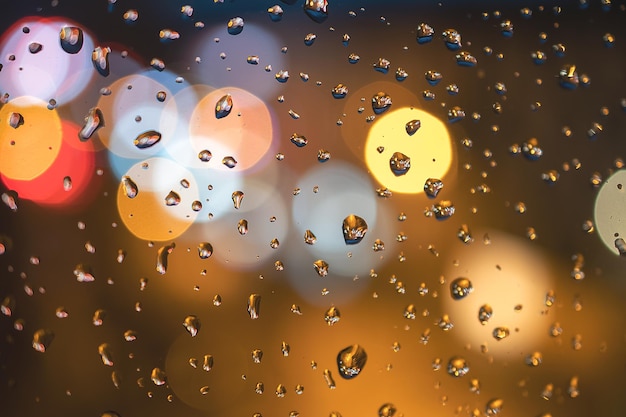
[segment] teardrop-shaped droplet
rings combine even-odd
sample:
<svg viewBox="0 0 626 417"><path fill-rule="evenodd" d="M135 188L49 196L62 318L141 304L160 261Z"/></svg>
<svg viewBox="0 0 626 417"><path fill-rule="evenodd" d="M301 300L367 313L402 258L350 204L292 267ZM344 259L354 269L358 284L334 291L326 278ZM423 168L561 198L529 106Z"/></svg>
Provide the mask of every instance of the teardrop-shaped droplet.
<svg viewBox="0 0 626 417"><path fill-rule="evenodd" d="M167 270L168 264L168 255L172 252L175 247L175 243L171 243L173 244L163 246L159 248L157 252L156 271L160 274L165 274Z"/></svg>
<svg viewBox="0 0 626 417"><path fill-rule="evenodd" d="M83 44L83 31L77 27L66 26L61 29L59 34L60 44L63 50L67 53L71 54L75 54L79 52L82 48Z"/></svg>
<svg viewBox="0 0 626 417"><path fill-rule="evenodd" d="M389 165L392 172L395 176L400 176L405 175L409 171L411 164L410 157L400 152L394 152L391 157L389 161Z"/></svg>
<svg viewBox="0 0 626 417"><path fill-rule="evenodd" d="M144 149L149 148L153 146L158 143L161 139L161 134L158 132L153 130L149 130L139 134L134 140L134 145L139 149Z"/></svg>
<svg viewBox="0 0 626 417"><path fill-rule="evenodd" d="M248 221L245 219L240 219L238 223L237 228L240 235L246 235L248 231Z"/></svg>
<svg viewBox="0 0 626 417"><path fill-rule="evenodd" d="M241 191L234 191L232 194L232 199L234 206L235 209L239 209L241 205L242 201L244 197L244 193Z"/></svg>
<svg viewBox="0 0 626 417"><path fill-rule="evenodd" d="M111 350L110 345L106 343L103 343L98 346L98 352L104 365L109 366L113 366L114 362L113 362Z"/></svg>
<svg viewBox="0 0 626 417"><path fill-rule="evenodd" d="M337 323L340 319L340 312L335 306L331 306L325 313L324 315L324 319L326 323L330 326L331 326Z"/></svg>
<svg viewBox="0 0 626 417"><path fill-rule="evenodd" d="M79 139L83 142L91 138L94 133L100 128L104 126L104 118L102 112L99 108L95 107L90 109L87 115L84 120L84 124L82 128L78 134Z"/></svg>
<svg viewBox="0 0 626 417"><path fill-rule="evenodd" d="M164 199L166 206L176 206L181 203L181 198L179 194L172 190L171 190Z"/></svg>
<svg viewBox="0 0 626 417"><path fill-rule="evenodd" d="M307 244L311 245L315 244L317 239L316 237L311 230L307 229L305 232L304 237L304 242Z"/></svg>
<svg viewBox="0 0 626 417"><path fill-rule="evenodd" d="M213 248L211 244L207 242L200 242L198 246L198 254L201 260L202 259L207 259L212 256L213 252Z"/></svg>
<svg viewBox="0 0 626 417"><path fill-rule="evenodd" d="M470 369L468 364L466 360L459 356L455 356L450 359L447 366L447 370L448 374L454 377L461 377L467 374Z"/></svg>
<svg viewBox="0 0 626 417"><path fill-rule="evenodd" d="M247 310L249 315L251 319L255 319L259 318L260 310L261 296L258 294L251 294L248 298Z"/></svg>
<svg viewBox="0 0 626 417"><path fill-rule="evenodd" d="M240 17L234 17L229 20L227 26L227 30L230 35L236 35L242 32L244 27L244 19Z"/></svg>
<svg viewBox="0 0 626 417"><path fill-rule="evenodd" d="M109 57L111 50L109 47L104 47L97 46L92 52L91 60L94 67L100 75L106 77L110 74Z"/></svg>
<svg viewBox="0 0 626 417"><path fill-rule="evenodd" d="M216 104L215 109L215 115L218 120L229 115L231 111L233 106L233 102L231 94L226 94L219 99Z"/></svg>
<svg viewBox="0 0 626 417"><path fill-rule="evenodd" d="M304 3L304 10L307 15L314 21L318 23L324 22L328 17L328 0L306 0Z"/></svg>
<svg viewBox="0 0 626 417"><path fill-rule="evenodd" d="M468 295L473 291L473 287L471 281L466 278L460 277L450 282L450 291L451 295L454 300L460 300L464 298Z"/></svg>
<svg viewBox="0 0 626 417"><path fill-rule="evenodd" d="M197 316L193 315L187 315L183 321L183 325L187 332L193 337L195 337L200 329L201 324Z"/></svg>
<svg viewBox="0 0 626 417"><path fill-rule="evenodd" d="M319 259L314 262L313 265L317 273L320 277L324 277L328 275L328 270L329 266L327 262L323 260Z"/></svg>
<svg viewBox="0 0 626 417"><path fill-rule="evenodd" d="M289 356L290 350L290 346L287 342L283 341L281 343L281 349L282 355L286 357Z"/></svg>
<svg viewBox="0 0 626 417"><path fill-rule="evenodd" d="M139 191L138 188L137 184L128 176L123 176L122 178L121 185L123 189L126 196L131 199L136 197Z"/></svg>
<svg viewBox="0 0 626 417"><path fill-rule="evenodd" d="M359 344L355 344L342 349L337 356L337 363L340 376L346 379L350 379L354 378L360 374L367 361L367 354L363 348Z"/></svg>
<svg viewBox="0 0 626 417"><path fill-rule="evenodd" d="M362 218L353 214L349 214L343 221L342 229L345 243L348 244L357 244L362 240L366 233L368 227L366 221Z"/></svg>
<svg viewBox="0 0 626 417"><path fill-rule="evenodd" d="M416 119L406 122L405 129L408 135L412 135L418 131L421 126L421 121Z"/></svg>
<svg viewBox="0 0 626 417"><path fill-rule="evenodd" d="M35 350L42 353L46 351L50 346L53 340L55 335L51 330L45 329L39 329L33 334L33 338L32 345Z"/></svg>
<svg viewBox="0 0 626 417"><path fill-rule="evenodd" d="M167 376L165 372L156 366L152 371L151 374L151 379L154 384L158 386L161 386L166 384L167 380Z"/></svg>
<svg viewBox="0 0 626 417"><path fill-rule="evenodd" d="M390 108L392 104L392 100L390 96L383 92L379 92L372 97L372 108L375 114L380 114L384 112Z"/></svg>

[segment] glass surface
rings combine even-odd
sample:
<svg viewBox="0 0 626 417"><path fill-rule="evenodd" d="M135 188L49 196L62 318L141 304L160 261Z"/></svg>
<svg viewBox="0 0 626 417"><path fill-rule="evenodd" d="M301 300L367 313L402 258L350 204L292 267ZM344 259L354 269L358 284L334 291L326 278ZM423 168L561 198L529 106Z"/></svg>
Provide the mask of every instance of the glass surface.
<svg viewBox="0 0 626 417"><path fill-rule="evenodd" d="M2 416L347 416L622 416L626 405L623 380L625 347L626 158L626 7L623 1L506 2L414 1L304 1L27 0L4 2L0 16L0 308L0 407Z"/></svg>

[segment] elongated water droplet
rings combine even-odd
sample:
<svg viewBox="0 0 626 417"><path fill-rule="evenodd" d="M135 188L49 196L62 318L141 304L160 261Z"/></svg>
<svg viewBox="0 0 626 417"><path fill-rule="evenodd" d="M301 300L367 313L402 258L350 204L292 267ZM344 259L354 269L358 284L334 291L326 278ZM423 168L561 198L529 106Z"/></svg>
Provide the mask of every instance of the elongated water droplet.
<svg viewBox="0 0 626 417"><path fill-rule="evenodd" d="M340 319L340 313L338 309L334 306L332 306L325 312L324 317L324 319L326 323L330 326L331 326L337 323Z"/></svg>
<svg viewBox="0 0 626 417"><path fill-rule="evenodd" d="M139 149L144 149L149 148L157 144L161 139L161 134L158 132L153 130L149 130L139 134L134 140L134 145Z"/></svg>
<svg viewBox="0 0 626 417"><path fill-rule="evenodd" d="M156 267L156 271L160 274L164 274L167 272L168 262L168 258L169 254L173 251L175 247L175 243L171 243L173 244L163 246L158 249L157 254Z"/></svg>
<svg viewBox="0 0 626 417"><path fill-rule="evenodd" d="M486 325L488 321L489 321L493 314L493 310L491 306L488 304L483 304L479 309L478 315L478 319L482 325Z"/></svg>
<svg viewBox="0 0 626 417"><path fill-rule="evenodd" d="M124 338L127 342L131 342L136 340L137 338L137 332L133 330L126 330L124 333Z"/></svg>
<svg viewBox="0 0 626 417"><path fill-rule="evenodd" d="M384 112L390 108L392 104L392 100L390 96L383 92L379 92L372 97L372 108L375 114L380 114Z"/></svg>
<svg viewBox="0 0 626 417"><path fill-rule="evenodd" d="M247 306L247 310L249 315L251 319L255 319L259 318L260 311L261 295L257 294L251 294L248 298Z"/></svg>
<svg viewBox="0 0 626 417"><path fill-rule="evenodd" d="M460 300L464 298L468 295L473 291L473 287L471 281L466 278L461 277L454 280L450 283L450 291L451 295L454 300Z"/></svg>
<svg viewBox="0 0 626 417"><path fill-rule="evenodd" d="M464 358L457 356L450 358L447 367L447 371L451 376L456 377L461 377L467 374L470 370L469 366Z"/></svg>
<svg viewBox="0 0 626 417"><path fill-rule="evenodd" d="M313 265L317 273L320 277L324 277L328 275L328 268L329 266L327 262L323 260L319 259L314 262Z"/></svg>
<svg viewBox="0 0 626 417"><path fill-rule="evenodd" d="M241 191L234 191L231 196L234 206L235 209L239 209L241 205L242 201L244 197L244 193Z"/></svg>
<svg viewBox="0 0 626 417"><path fill-rule="evenodd" d="M353 214L349 214L343 221L342 229L345 243L348 244L357 244L362 240L366 233L368 227L366 221L362 218Z"/></svg>
<svg viewBox="0 0 626 417"><path fill-rule="evenodd" d="M202 242L198 244L198 254L201 260L202 259L207 259L212 256L213 252L213 248L211 244L207 242Z"/></svg>
<svg viewBox="0 0 626 417"><path fill-rule="evenodd" d="M123 176L122 178L121 185L127 197L132 199L136 197L139 191L138 188L137 184L128 176Z"/></svg>
<svg viewBox="0 0 626 417"><path fill-rule="evenodd" d="M94 133L105 124L104 119L102 112L99 108L95 107L90 109L87 115L84 120L84 124L82 128L78 134L79 139L83 142L91 138Z"/></svg>
<svg viewBox="0 0 626 417"><path fill-rule="evenodd" d="M407 174L411 166L411 162L410 157L400 152L394 152L389 161L389 165L392 172L395 176L401 176Z"/></svg>
<svg viewBox="0 0 626 417"><path fill-rule="evenodd" d="M101 326L104 324L104 320L107 314L106 310L102 309L97 309L94 313L92 318L92 322L94 326Z"/></svg>
<svg viewBox="0 0 626 417"><path fill-rule="evenodd" d="M98 346L98 352L101 357L103 364L107 366L113 366L114 364L110 347L107 343L103 343Z"/></svg>
<svg viewBox="0 0 626 417"><path fill-rule="evenodd" d="M186 316L182 324L186 330L192 337L196 336L200 329L201 325L200 321L197 316L193 315L189 315L187 316Z"/></svg>
<svg viewBox="0 0 626 417"><path fill-rule="evenodd" d="M46 351L50 346L55 336L51 330L45 329L40 329L34 332L33 338L32 345L35 350L42 353Z"/></svg>
<svg viewBox="0 0 626 417"><path fill-rule="evenodd" d="M228 21L227 28L228 33L231 35L236 35L242 32L244 27L244 19L240 17L234 17Z"/></svg>
<svg viewBox="0 0 626 417"><path fill-rule="evenodd" d="M72 180L70 176L65 176L63 179L63 188L65 192L71 191L73 184L72 185Z"/></svg>
<svg viewBox="0 0 626 417"><path fill-rule="evenodd" d="M240 235L246 235L248 231L248 221L245 219L240 219L238 223L237 228Z"/></svg>
<svg viewBox="0 0 626 417"><path fill-rule="evenodd" d="M218 120L229 115L231 111L233 106L233 102L231 94L226 94L219 99L216 104L215 109L215 115Z"/></svg>
<svg viewBox="0 0 626 417"><path fill-rule="evenodd" d="M106 77L110 74L109 57L111 50L109 47L104 47L96 46L92 52L91 60L94 67L100 75Z"/></svg>
<svg viewBox="0 0 626 417"><path fill-rule="evenodd" d="M324 22L328 17L328 0L306 0L303 7L306 14L314 21L318 23Z"/></svg>
<svg viewBox="0 0 626 417"><path fill-rule="evenodd" d="M339 373L339 375L345 379L352 379L359 375L365 366L367 359L367 354L361 345L355 344L342 349L337 356L337 362Z"/></svg>
<svg viewBox="0 0 626 417"><path fill-rule="evenodd" d="M209 371L213 368L214 363L214 359L212 355L208 354L206 354L205 356L204 354L203 366L203 370L208 372Z"/></svg>
<svg viewBox="0 0 626 417"><path fill-rule="evenodd" d="M66 26L61 29L59 34L60 44L63 50L67 53L71 54L75 54L79 52L82 48L83 44L83 31L77 27Z"/></svg>
<svg viewBox="0 0 626 417"><path fill-rule="evenodd" d="M283 341L281 343L281 351L283 356L285 357L289 356L290 350L290 346L287 342Z"/></svg>
<svg viewBox="0 0 626 417"><path fill-rule="evenodd" d="M122 381L122 379L120 373L116 371L112 371L111 375L111 379L113 384L116 389L119 389L121 385Z"/></svg>
<svg viewBox="0 0 626 417"><path fill-rule="evenodd" d="M332 375L331 371L328 369L324 369L323 374L324 379L329 389L334 389L336 388L336 384Z"/></svg>

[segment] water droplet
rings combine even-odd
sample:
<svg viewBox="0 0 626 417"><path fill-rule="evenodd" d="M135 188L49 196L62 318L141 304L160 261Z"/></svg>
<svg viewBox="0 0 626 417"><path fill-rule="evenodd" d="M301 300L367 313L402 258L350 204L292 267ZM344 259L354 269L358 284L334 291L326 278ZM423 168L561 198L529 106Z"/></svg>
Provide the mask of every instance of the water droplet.
<svg viewBox="0 0 626 417"><path fill-rule="evenodd" d="M474 239L473 238L470 231L468 226L464 223L459 229L457 232L457 236L461 241L462 242L466 244L472 243Z"/></svg>
<svg viewBox="0 0 626 417"><path fill-rule="evenodd" d="M105 310L103 309L97 309L94 313L92 318L92 322L94 326L101 326L104 324L104 320L107 314Z"/></svg>
<svg viewBox="0 0 626 417"><path fill-rule="evenodd" d="M485 413L487 417L491 417L496 415L500 413L502 410L504 401L499 398L495 398L490 400L486 403L485 409Z"/></svg>
<svg viewBox="0 0 626 417"><path fill-rule="evenodd" d="M432 27L425 23L420 23L416 31L417 32L416 39L419 44L424 44L432 41L435 32Z"/></svg>
<svg viewBox="0 0 626 417"><path fill-rule="evenodd" d="M124 20L127 24L131 24L137 21L139 14L137 10L135 9L130 9L125 12L122 16Z"/></svg>
<svg viewBox="0 0 626 417"><path fill-rule="evenodd" d="M332 375L331 371L328 369L324 369L323 374L324 379L329 389L334 389L336 388L336 384Z"/></svg>
<svg viewBox="0 0 626 417"><path fill-rule="evenodd" d="M560 58L565 56L566 48L564 44L560 43L552 45L552 50L555 55L556 56Z"/></svg>
<svg viewBox="0 0 626 417"><path fill-rule="evenodd" d="M83 33L80 28L76 27L65 26L61 29L59 34L60 44L63 50L67 53L71 54L75 54L79 52L82 48L83 44Z"/></svg>
<svg viewBox="0 0 626 417"><path fill-rule="evenodd" d="M238 221L237 227L238 231L240 234L241 235L246 235L248 231L248 222L246 219L242 219Z"/></svg>
<svg viewBox="0 0 626 417"><path fill-rule="evenodd" d="M470 280L466 278L461 277L454 280L450 283L450 289L451 295L454 300L460 300L464 298L470 294L473 290L472 284Z"/></svg>
<svg viewBox="0 0 626 417"><path fill-rule="evenodd" d="M396 70L395 74L396 80L400 82L404 81L409 75L407 71L400 67Z"/></svg>
<svg viewBox="0 0 626 417"><path fill-rule="evenodd" d="M300 148L306 146L308 142L307 138L303 135L297 133L293 133L290 138L290 141L295 145Z"/></svg>
<svg viewBox="0 0 626 417"><path fill-rule="evenodd" d="M325 21L328 17L328 0L305 0L303 8L305 12L311 19L317 23L321 23Z"/></svg>
<svg viewBox="0 0 626 417"><path fill-rule="evenodd" d="M319 149L318 151L317 158L318 162L323 163L328 161L331 157L331 156L330 152L324 149Z"/></svg>
<svg viewBox="0 0 626 417"><path fill-rule="evenodd" d="M509 329L506 327L497 327L493 330L492 334L495 339L499 341L508 337L510 333Z"/></svg>
<svg viewBox="0 0 626 417"><path fill-rule="evenodd" d="M215 109L215 115L218 120L229 115L231 111L233 106L233 102L231 94L226 94L219 99L216 104Z"/></svg>
<svg viewBox="0 0 626 417"><path fill-rule="evenodd" d="M74 270L74 274L79 282L93 282L95 279L91 266L84 264L77 264Z"/></svg>
<svg viewBox="0 0 626 417"><path fill-rule="evenodd" d="M18 112L12 112L9 114L8 121L9 124L12 128L16 129L24 124L24 118L22 114Z"/></svg>
<svg viewBox="0 0 626 417"><path fill-rule="evenodd" d="M419 130L421 126L421 121L416 119L406 122L405 127L406 133L411 136Z"/></svg>
<svg viewBox="0 0 626 417"><path fill-rule="evenodd" d="M286 70L280 70L279 72L275 74L275 78L278 82L283 83L287 82L289 78L289 72Z"/></svg>
<svg viewBox="0 0 626 417"><path fill-rule="evenodd" d="M539 366L542 362L543 358L541 353L536 351L531 354L527 355L525 359L525 362L528 366L535 367Z"/></svg>
<svg viewBox="0 0 626 417"><path fill-rule="evenodd" d="M400 152L394 152L389 161L389 165L392 172L395 176L401 176L407 174L411 166L410 161L410 157Z"/></svg>
<svg viewBox="0 0 626 417"><path fill-rule="evenodd" d="M103 343L98 346L98 352L101 357L103 364L107 366L113 366L114 362L113 363L112 355L110 347L107 343Z"/></svg>
<svg viewBox="0 0 626 417"><path fill-rule="evenodd" d="M384 112L390 108L392 104L392 100L390 96L383 92L379 92L372 97L372 108L375 114L380 114Z"/></svg>
<svg viewBox="0 0 626 417"><path fill-rule="evenodd" d="M251 294L248 298L247 306L247 310L249 315L251 319L258 319L259 317L260 311L261 295L257 294Z"/></svg>
<svg viewBox="0 0 626 417"><path fill-rule="evenodd" d="M197 316L193 315L188 315L184 320L182 324L188 333L193 337L195 337L200 329L200 325L201 327L200 321Z"/></svg>
<svg viewBox="0 0 626 417"><path fill-rule="evenodd" d="M91 138L94 133L100 128L104 126L104 118L102 113L100 109L96 107L90 109L87 115L84 120L84 124L82 128L79 132L78 136L81 141L85 141Z"/></svg>
<svg viewBox="0 0 626 417"><path fill-rule="evenodd" d="M445 44L448 49L452 51L457 51L462 47L461 36L459 32L455 29L447 29L442 32L442 36Z"/></svg>
<svg viewBox="0 0 626 417"><path fill-rule="evenodd" d="M65 176L63 179L63 190L67 192L71 190L73 185L72 182L72 180L70 176Z"/></svg>
<svg viewBox="0 0 626 417"><path fill-rule="evenodd" d="M457 356L450 358L447 366L447 370L448 374L454 377L461 377L467 374L470 369L468 364L464 358Z"/></svg>
<svg viewBox="0 0 626 417"><path fill-rule="evenodd" d="M109 47L104 47L96 46L92 52L91 60L94 67L99 74L106 77L110 74L109 57L111 50Z"/></svg>
<svg viewBox="0 0 626 417"><path fill-rule="evenodd" d="M259 349L253 349L251 353L252 359L254 364L260 364L262 360L263 355L263 351Z"/></svg>
<svg viewBox="0 0 626 417"><path fill-rule="evenodd" d="M201 260L202 259L207 259L212 256L213 252L213 248L211 244L207 242L200 242L198 246L198 254Z"/></svg>
<svg viewBox="0 0 626 417"><path fill-rule="evenodd" d="M367 230L367 225L366 221L362 218L353 214L349 214L343 221L342 229L345 243L348 244L356 244L360 242L366 234Z"/></svg>
<svg viewBox="0 0 626 417"><path fill-rule="evenodd" d="M331 90L332 96L336 99L340 99L345 98L348 93L348 87L343 84L338 84Z"/></svg>
<svg viewBox="0 0 626 417"><path fill-rule="evenodd" d="M285 357L289 356L290 350L290 346L287 342L283 341L281 343L281 351L284 357Z"/></svg>
<svg viewBox="0 0 626 417"><path fill-rule="evenodd" d="M315 41L317 37L314 33L308 33L304 38L304 44L307 46L312 46Z"/></svg>
<svg viewBox="0 0 626 417"><path fill-rule="evenodd" d="M279 398L283 398L285 395L287 391L286 386L285 388L283 384L278 384L275 391L275 395Z"/></svg>
<svg viewBox="0 0 626 417"><path fill-rule="evenodd" d="M134 145L139 149L144 149L149 148L153 146L158 143L161 139L161 134L158 132L153 130L149 130L139 134L134 140Z"/></svg>
<svg viewBox="0 0 626 417"><path fill-rule="evenodd" d="M417 314L417 309L415 305L414 304L410 304L405 307L403 315L404 318L413 320L416 318Z"/></svg>
<svg viewBox="0 0 626 417"><path fill-rule="evenodd" d="M151 379L154 384L158 386L160 386L164 385L167 381L167 377L166 372L157 367L156 366L151 372Z"/></svg>
<svg viewBox="0 0 626 417"><path fill-rule="evenodd" d="M455 106L448 110L447 115L448 121L451 123L455 123L460 121L464 119L465 117L465 112L462 108L458 106Z"/></svg>
<svg viewBox="0 0 626 417"><path fill-rule="evenodd" d="M376 239L373 244L373 247L372 247L375 252L383 251L385 248L384 242L382 240L378 239Z"/></svg>
<svg viewBox="0 0 626 417"><path fill-rule="evenodd" d="M228 168L232 169L232 168L236 167L237 163L237 162L234 157L230 156L227 156L222 159L222 164Z"/></svg>
<svg viewBox="0 0 626 417"><path fill-rule="evenodd" d="M209 371L213 368L214 364L214 359L212 355L210 354L206 354L205 356L204 354L203 365L202 369L207 372Z"/></svg>
<svg viewBox="0 0 626 417"><path fill-rule="evenodd" d="M488 321L489 321L493 314L493 310L491 306L488 304L483 304L479 309L478 315L478 319L482 325L486 325Z"/></svg>
<svg viewBox="0 0 626 417"><path fill-rule="evenodd" d="M162 72L165 68L165 62L161 59L155 57L151 59L150 64L151 67L160 72Z"/></svg>
<svg viewBox="0 0 626 417"><path fill-rule="evenodd" d="M327 262L323 260L319 259L320 260L316 260L313 264L315 270L320 277L324 277L328 275L328 270L329 266Z"/></svg>
<svg viewBox="0 0 626 417"><path fill-rule="evenodd" d="M236 35L242 32L244 27L244 22L243 18L239 17L234 17L229 20L227 26L227 30L230 35Z"/></svg>
<svg viewBox="0 0 626 417"><path fill-rule="evenodd" d="M463 51L458 53L455 56L456 61L459 66L468 67L475 67L477 64L477 60L473 55L468 52Z"/></svg>
<svg viewBox="0 0 626 417"><path fill-rule="evenodd" d="M443 200L438 203L432 206L431 210L435 216L436 220L444 220L450 218L455 212L455 208L452 202L447 200Z"/></svg>
<svg viewBox="0 0 626 417"><path fill-rule="evenodd" d="M55 336L51 330L45 329L40 329L34 332L33 338L32 345L35 350L42 353L46 351L50 346Z"/></svg>
<svg viewBox="0 0 626 417"><path fill-rule="evenodd" d="M360 56L356 54L352 53L348 55L348 60L350 64L355 64L359 62L360 60Z"/></svg>
<svg viewBox="0 0 626 417"><path fill-rule="evenodd" d="M283 15L283 10L279 5L275 5L267 9L270 18L273 22L277 22L281 20Z"/></svg>
<svg viewBox="0 0 626 417"><path fill-rule="evenodd" d="M257 382L255 386L255 392L260 395L261 394L263 394L264 390L264 383L262 382Z"/></svg>
<svg viewBox="0 0 626 417"><path fill-rule="evenodd" d="M425 73L425 78L428 83L432 86L434 86L438 84L443 78L442 74L438 72L433 70L430 70Z"/></svg>
<svg viewBox="0 0 626 417"><path fill-rule="evenodd" d="M391 403L385 403L379 408L378 413L379 417L393 417L395 414L397 410L395 406Z"/></svg>
<svg viewBox="0 0 626 417"><path fill-rule="evenodd" d="M512 37L514 32L514 26L513 24L510 20L506 19L500 22L500 28L501 34L505 37Z"/></svg>
<svg viewBox="0 0 626 417"><path fill-rule="evenodd" d="M367 354L363 348L359 344L354 344L343 349L338 353L337 360L339 375L345 379L350 379L354 378L360 374L367 361Z"/></svg>
<svg viewBox="0 0 626 417"><path fill-rule="evenodd" d="M337 323L340 319L340 312L336 307L332 306L325 312L324 317L324 319L326 323L330 326L331 326Z"/></svg>

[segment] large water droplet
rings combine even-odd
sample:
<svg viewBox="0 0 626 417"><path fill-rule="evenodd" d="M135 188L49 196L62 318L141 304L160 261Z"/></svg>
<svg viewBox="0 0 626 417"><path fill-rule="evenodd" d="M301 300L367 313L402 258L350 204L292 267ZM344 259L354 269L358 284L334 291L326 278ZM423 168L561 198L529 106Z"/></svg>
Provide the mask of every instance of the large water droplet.
<svg viewBox="0 0 626 417"><path fill-rule="evenodd" d="M473 287L471 281L466 278L461 277L454 280L450 283L450 290L452 298L456 300L460 300L464 298L468 295L473 291Z"/></svg>
<svg viewBox="0 0 626 417"><path fill-rule="evenodd" d="M207 259L212 256L213 252L213 248L211 244L207 242L200 242L198 246L198 254L201 260L202 259Z"/></svg>
<svg viewBox="0 0 626 417"><path fill-rule="evenodd" d="M227 26L227 30L230 35L236 35L242 32L244 27L244 22L243 18L239 17L234 17L229 20Z"/></svg>
<svg viewBox="0 0 626 417"><path fill-rule="evenodd" d="M411 162L410 157L400 152L394 152L389 161L389 165L392 172L395 176L401 176L407 174L411 166Z"/></svg>
<svg viewBox="0 0 626 417"><path fill-rule="evenodd" d="M337 363L340 376L346 379L352 379L360 374L367 361L367 354L363 348L359 345L355 344L342 349L337 356Z"/></svg>
<svg viewBox="0 0 626 417"><path fill-rule="evenodd" d="M92 52L91 60L94 67L100 75L106 77L110 74L109 57L111 50L109 47L103 47L97 46Z"/></svg>
<svg viewBox="0 0 626 417"><path fill-rule="evenodd" d="M304 242L307 244L312 245L316 243L317 239L316 237L311 230L307 229L305 232L304 237Z"/></svg>
<svg viewBox="0 0 626 417"><path fill-rule="evenodd" d="M241 205L242 201L244 197L244 193L241 191L234 191L231 196L233 203L235 209L239 209Z"/></svg>
<svg viewBox="0 0 626 417"><path fill-rule="evenodd" d="M455 29L447 29L442 32L442 36L445 44L448 49L453 51L457 51L462 47L461 36L459 32Z"/></svg>
<svg viewBox="0 0 626 417"><path fill-rule="evenodd" d="M189 334L193 337L195 337L200 329L201 325L200 321L197 316L193 315L189 315L187 316L186 316L182 324Z"/></svg>
<svg viewBox="0 0 626 417"><path fill-rule="evenodd" d="M137 184L129 177L127 176L123 176L122 178L121 185L124 191L124 192L128 198L135 198L139 192Z"/></svg>
<svg viewBox="0 0 626 417"><path fill-rule="evenodd" d="M74 54L78 53L81 49L83 45L83 32L80 28L76 27L65 26L61 30L59 34L60 44L62 48L65 52L70 54Z"/></svg>
<svg viewBox="0 0 626 417"><path fill-rule="evenodd" d="M329 265L326 261L319 259L314 262L313 265L317 273L320 277L324 277L328 275L328 271Z"/></svg>
<svg viewBox="0 0 626 417"><path fill-rule="evenodd" d="M379 92L372 97L372 108L375 114L380 114L384 112L390 108L392 104L392 100L390 96L383 92Z"/></svg>
<svg viewBox="0 0 626 417"><path fill-rule="evenodd" d="M222 164L231 169L236 167L237 163L236 159L234 157L230 156L227 156L222 159Z"/></svg>
<svg viewBox="0 0 626 417"><path fill-rule="evenodd" d="M248 231L248 222L246 219L242 219L238 221L237 228L240 235L246 235Z"/></svg>
<svg viewBox="0 0 626 417"><path fill-rule="evenodd" d="M349 214L343 221L342 229L345 243L348 244L357 244L362 240L366 233L368 227L366 221L362 218L353 214Z"/></svg>
<svg viewBox="0 0 626 417"><path fill-rule="evenodd" d="M328 0L305 0L303 8L306 14L314 21L318 23L324 22L328 17Z"/></svg>
<svg viewBox="0 0 626 417"><path fill-rule="evenodd" d="M217 119L219 119L228 116L232 110L233 104L232 96L230 94L226 94L219 99L216 104L215 109L215 115Z"/></svg>
<svg viewBox="0 0 626 417"><path fill-rule="evenodd" d="M272 21L276 22L281 20L283 15L283 10L279 5L275 5L267 9L269 16Z"/></svg>
<svg viewBox="0 0 626 417"><path fill-rule="evenodd" d="M259 318L260 310L261 296L258 294L251 294L248 298L247 306L247 310L249 315L251 319L255 319Z"/></svg>
<svg viewBox="0 0 626 417"><path fill-rule="evenodd" d="M139 149L144 149L149 148L153 146L158 143L161 139L161 134L158 132L153 130L149 130L139 134L134 140L134 145Z"/></svg>
<svg viewBox="0 0 626 417"><path fill-rule="evenodd" d="M455 212L455 208L452 202L447 200L443 200L436 204L432 207L432 211L436 219L440 220L444 220L450 218Z"/></svg>
<svg viewBox="0 0 626 417"><path fill-rule="evenodd" d="M564 66L563 66L559 72L558 77L561 87L572 90L578 87L580 80L577 72L576 71L576 65L569 64Z"/></svg>
<svg viewBox="0 0 626 417"><path fill-rule="evenodd" d="M90 109L87 115L84 120L84 124L81 130L79 131L78 136L81 141L85 141L91 138L92 135L100 128L104 126L104 118L102 113L100 109L96 107Z"/></svg>
<svg viewBox="0 0 626 417"><path fill-rule="evenodd" d="M8 118L8 123L12 128L16 129L24 124L24 118L22 114L18 112L11 112Z"/></svg>

